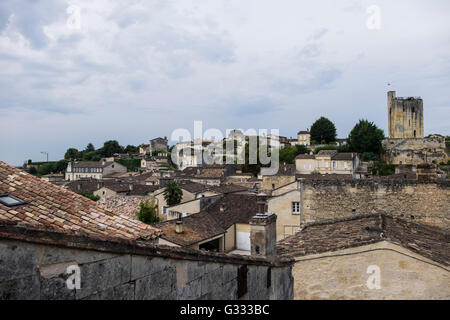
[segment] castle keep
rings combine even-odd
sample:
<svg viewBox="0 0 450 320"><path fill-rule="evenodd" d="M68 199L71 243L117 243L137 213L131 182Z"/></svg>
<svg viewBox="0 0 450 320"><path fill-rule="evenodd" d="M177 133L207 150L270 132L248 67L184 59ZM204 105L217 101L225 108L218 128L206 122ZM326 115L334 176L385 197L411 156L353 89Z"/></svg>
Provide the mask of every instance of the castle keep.
<svg viewBox="0 0 450 320"><path fill-rule="evenodd" d="M393 139L402 138L424 138L423 104L423 100L420 98L415 98L411 97L407 98L396 98L396 91L388 91L388 122L389 138Z"/></svg>
<svg viewBox="0 0 450 320"><path fill-rule="evenodd" d="M386 162L392 164L397 164L416 165L421 163L442 162L446 162L448 157L446 153L445 138L442 136L434 135L424 138L423 101L421 98L397 98L394 90L387 93L388 101L388 132L389 138L382 141L383 148L385 152L383 157Z"/></svg>

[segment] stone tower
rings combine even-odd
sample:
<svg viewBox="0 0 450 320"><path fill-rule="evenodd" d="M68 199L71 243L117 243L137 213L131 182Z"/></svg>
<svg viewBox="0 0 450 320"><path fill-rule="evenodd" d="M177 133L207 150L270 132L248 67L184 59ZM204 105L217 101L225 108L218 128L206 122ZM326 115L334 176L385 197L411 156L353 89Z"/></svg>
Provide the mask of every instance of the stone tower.
<svg viewBox="0 0 450 320"><path fill-rule="evenodd" d="M390 139L419 138L424 138L423 100L420 98L415 98L411 97L407 98L396 98L396 91L390 91L387 93L388 99L388 131Z"/></svg>

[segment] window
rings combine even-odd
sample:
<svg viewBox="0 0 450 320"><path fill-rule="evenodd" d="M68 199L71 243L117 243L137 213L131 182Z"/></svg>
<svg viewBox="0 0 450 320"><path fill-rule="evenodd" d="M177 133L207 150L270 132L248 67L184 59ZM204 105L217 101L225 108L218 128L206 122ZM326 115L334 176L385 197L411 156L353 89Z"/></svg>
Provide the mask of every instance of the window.
<svg viewBox="0 0 450 320"><path fill-rule="evenodd" d="M344 168L347 168L348 167L347 162L344 162Z"/></svg>
<svg viewBox="0 0 450 320"><path fill-rule="evenodd" d="M310 163L309 165L309 169L311 170L312 169L312 165Z"/></svg>
<svg viewBox="0 0 450 320"><path fill-rule="evenodd" d="M332 167L335 168L337 168L337 164L336 161L333 161L332 163Z"/></svg>
<svg viewBox="0 0 450 320"><path fill-rule="evenodd" d="M271 269L272 268L268 267L267 272L266 284L266 288L270 288L271 284Z"/></svg>
<svg viewBox="0 0 450 320"><path fill-rule="evenodd" d="M328 168L328 161L325 162L325 167Z"/></svg>
<svg viewBox="0 0 450 320"><path fill-rule="evenodd" d="M112 164L112 168L114 168L114 164Z"/></svg>
<svg viewBox="0 0 450 320"><path fill-rule="evenodd" d="M25 204L26 204L26 202L18 198L8 194L1 194L0 197L0 203L1 203L9 207Z"/></svg>
<svg viewBox="0 0 450 320"><path fill-rule="evenodd" d="M167 214L167 207L163 206L162 208L162 212L163 214Z"/></svg>
<svg viewBox="0 0 450 320"><path fill-rule="evenodd" d="M320 161L317 162L317 167L320 168Z"/></svg>
<svg viewBox="0 0 450 320"><path fill-rule="evenodd" d="M272 184L272 189L275 189L275 184Z"/></svg>
<svg viewBox="0 0 450 320"><path fill-rule="evenodd" d="M304 163L303 168L306 169L306 164L305 165Z"/></svg>
<svg viewBox="0 0 450 320"><path fill-rule="evenodd" d="M292 212L293 214L297 214L300 213L300 203L298 202L292 202Z"/></svg>

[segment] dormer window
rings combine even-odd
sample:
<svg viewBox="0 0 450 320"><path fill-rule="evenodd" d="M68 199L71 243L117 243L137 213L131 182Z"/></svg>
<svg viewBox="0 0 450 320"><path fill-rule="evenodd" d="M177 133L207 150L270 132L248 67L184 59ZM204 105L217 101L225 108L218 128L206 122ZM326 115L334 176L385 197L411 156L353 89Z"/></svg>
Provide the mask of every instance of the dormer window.
<svg viewBox="0 0 450 320"><path fill-rule="evenodd" d="M17 206L19 205L26 204L26 202L20 199L9 194L1 194L0 197L0 203L1 203L9 207Z"/></svg>

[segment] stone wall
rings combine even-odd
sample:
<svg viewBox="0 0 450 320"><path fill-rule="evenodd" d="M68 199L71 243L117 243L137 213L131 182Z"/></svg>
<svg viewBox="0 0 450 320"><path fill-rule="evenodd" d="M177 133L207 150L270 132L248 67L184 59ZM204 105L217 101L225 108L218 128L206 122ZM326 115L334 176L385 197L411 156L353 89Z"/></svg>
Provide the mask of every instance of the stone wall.
<svg viewBox="0 0 450 320"><path fill-rule="evenodd" d="M343 250L299 257L293 269L293 274L295 279L294 290L294 299L439 299L446 300L450 299L450 273L448 268L392 243L385 241ZM369 266L378 266L380 273L380 287L369 289L367 282L372 271L368 271Z"/></svg>
<svg viewBox="0 0 450 320"><path fill-rule="evenodd" d="M166 249L158 247L144 248L107 242L100 245L94 241L79 243L70 238L65 244L73 247L62 247L60 241L56 240L58 246L47 243L36 243L0 237L0 300L21 299L139 299L238 299L238 268L247 268L246 294L240 299L293 299L293 280L291 272L291 263L274 264L247 257L228 256L223 254L204 253L176 248ZM75 265L80 268L81 282L81 290L68 290L66 282L69 276L66 272L67 266ZM269 272L271 281L267 288L267 279Z"/></svg>
<svg viewBox="0 0 450 320"><path fill-rule="evenodd" d="M448 230L450 225L450 181L446 180L433 183L418 183L413 181L393 180L348 180L343 181L335 180L310 180L306 179L303 183L302 222L306 223L320 220L344 217L360 214L382 212L412 220L416 222Z"/></svg>
<svg viewBox="0 0 450 320"><path fill-rule="evenodd" d="M438 163L447 161L448 157L446 153L445 138L440 136L430 136L432 137L417 139L386 139L381 142L385 153L382 158L388 163L393 164L408 164L415 165L426 162L430 163L434 161Z"/></svg>

